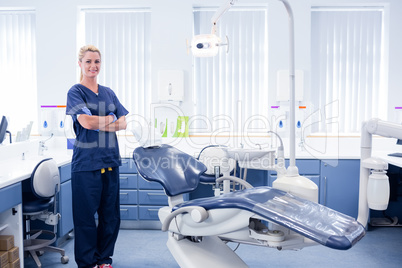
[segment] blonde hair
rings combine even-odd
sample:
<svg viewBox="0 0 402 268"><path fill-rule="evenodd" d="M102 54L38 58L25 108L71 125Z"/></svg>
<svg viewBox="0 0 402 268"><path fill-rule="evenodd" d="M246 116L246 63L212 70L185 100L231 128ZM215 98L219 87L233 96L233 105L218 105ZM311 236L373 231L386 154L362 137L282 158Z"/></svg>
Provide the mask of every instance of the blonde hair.
<svg viewBox="0 0 402 268"><path fill-rule="evenodd" d="M80 62L81 62L86 53L86 52L90 51L91 52L97 52L101 58L101 54L99 49L93 45L87 45L82 47L81 46L79 53L78 58ZM81 71L80 78L80 82L81 82L83 78L82 69Z"/></svg>

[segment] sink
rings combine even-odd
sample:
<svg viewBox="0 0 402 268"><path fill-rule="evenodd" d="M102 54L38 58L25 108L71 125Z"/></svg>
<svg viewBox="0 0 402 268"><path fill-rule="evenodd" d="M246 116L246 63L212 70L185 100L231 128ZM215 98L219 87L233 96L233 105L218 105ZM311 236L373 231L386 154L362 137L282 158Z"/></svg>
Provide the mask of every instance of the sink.
<svg viewBox="0 0 402 268"><path fill-rule="evenodd" d="M234 148L227 148L226 150L228 157L232 158L238 161L250 161L254 160L259 159L269 154L271 154L275 152L275 150L271 150L261 149L263 150L258 149L254 149Z"/></svg>

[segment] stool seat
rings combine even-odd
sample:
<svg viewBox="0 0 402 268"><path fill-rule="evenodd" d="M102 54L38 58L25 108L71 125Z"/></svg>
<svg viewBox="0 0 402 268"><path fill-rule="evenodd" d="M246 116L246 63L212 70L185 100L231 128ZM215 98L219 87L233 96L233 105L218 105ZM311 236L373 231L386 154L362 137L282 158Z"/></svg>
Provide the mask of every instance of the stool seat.
<svg viewBox="0 0 402 268"><path fill-rule="evenodd" d="M23 214L34 214L39 213L46 210L50 210L53 206L54 202L54 197L39 199L36 198L33 194L29 193L24 193L23 212Z"/></svg>

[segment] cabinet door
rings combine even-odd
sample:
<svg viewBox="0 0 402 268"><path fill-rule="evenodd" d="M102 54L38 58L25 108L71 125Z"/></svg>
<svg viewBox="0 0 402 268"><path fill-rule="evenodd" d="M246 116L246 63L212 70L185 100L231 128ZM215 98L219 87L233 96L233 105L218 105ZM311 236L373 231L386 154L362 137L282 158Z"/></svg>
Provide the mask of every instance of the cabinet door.
<svg viewBox="0 0 402 268"><path fill-rule="evenodd" d="M61 184L61 189L59 195L59 211L61 215L61 218L59 222L58 229L58 236L61 237L65 235L70 232L73 228L72 206L72 197L71 180L70 180Z"/></svg>
<svg viewBox="0 0 402 268"><path fill-rule="evenodd" d="M353 217L356 218L358 213L359 182L360 166L360 160L326 160L321 162L321 186L320 203L328 207Z"/></svg>
<svg viewBox="0 0 402 268"><path fill-rule="evenodd" d="M65 182L69 180L71 180L71 164L67 164L60 167L59 166L60 180L61 183Z"/></svg>

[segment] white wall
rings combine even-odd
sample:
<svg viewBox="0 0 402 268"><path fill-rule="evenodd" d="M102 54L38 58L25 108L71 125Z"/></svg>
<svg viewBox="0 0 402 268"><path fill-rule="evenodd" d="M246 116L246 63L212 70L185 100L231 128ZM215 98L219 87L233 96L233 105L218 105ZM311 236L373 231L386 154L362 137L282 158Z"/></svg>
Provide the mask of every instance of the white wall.
<svg viewBox="0 0 402 268"><path fill-rule="evenodd" d="M77 80L77 43L76 38L78 6L150 7L152 11L152 82L153 100L157 101L157 75L159 70L184 70L185 99L181 106L181 110L186 114L191 115L193 107L192 98L192 57L186 52L186 39L191 40L193 23L192 6L220 6L226 0L139 0L135 1L131 0L71 0L62 1L44 0L0 0L0 7L32 7L36 9L37 27L37 61L38 105L65 104L67 91ZM333 5L357 3L389 3L389 31L389 83L388 108L389 120L396 120L395 106L402 106L402 66L402 1L398 0L366 1L358 0L288 0L293 8L295 20L296 68L306 71L305 91L304 96L308 96L310 88L310 10L312 4L316 5L325 4ZM276 0L239 0L236 5L269 4L269 96L271 105L275 105L276 77L277 70L288 68L288 23L286 11L282 3ZM308 98L302 103L308 106Z"/></svg>

